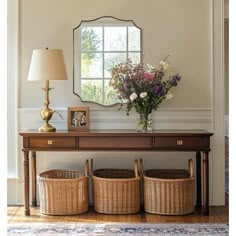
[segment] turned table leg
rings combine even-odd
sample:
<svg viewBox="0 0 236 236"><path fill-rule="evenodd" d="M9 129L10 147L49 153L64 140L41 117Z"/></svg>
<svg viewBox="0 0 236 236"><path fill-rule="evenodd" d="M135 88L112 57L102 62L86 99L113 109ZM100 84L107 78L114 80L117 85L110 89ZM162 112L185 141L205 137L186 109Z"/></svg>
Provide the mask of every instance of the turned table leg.
<svg viewBox="0 0 236 236"><path fill-rule="evenodd" d="M203 155L203 210L202 208L203 215L209 215L209 167L208 156L208 152L204 152L202 153Z"/></svg>
<svg viewBox="0 0 236 236"><path fill-rule="evenodd" d="M197 193L196 206L197 208L201 208L202 206L202 191L201 174L201 154L198 150L198 152L196 152L196 177L197 183L196 181L197 187Z"/></svg>
<svg viewBox="0 0 236 236"><path fill-rule="evenodd" d="M32 206L37 206L36 191L36 185L37 187L36 182L36 153L37 152L33 151L31 153L31 169L32 173L31 171L32 177Z"/></svg>
<svg viewBox="0 0 236 236"><path fill-rule="evenodd" d="M24 151L24 191L25 207L25 215L30 215L29 198L29 151Z"/></svg>

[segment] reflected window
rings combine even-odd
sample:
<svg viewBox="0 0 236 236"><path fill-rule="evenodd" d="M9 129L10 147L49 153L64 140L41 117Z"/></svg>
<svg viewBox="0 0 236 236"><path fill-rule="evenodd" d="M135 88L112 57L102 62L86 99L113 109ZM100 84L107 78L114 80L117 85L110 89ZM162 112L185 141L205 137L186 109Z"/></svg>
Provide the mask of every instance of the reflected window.
<svg viewBox="0 0 236 236"><path fill-rule="evenodd" d="M78 27L74 29L74 93L80 96L83 101L90 101L105 105L112 105L120 102L115 91L108 85L111 78L111 74L110 72L113 66L117 64L126 62L129 58L135 63L141 63L141 32L140 28L136 27L132 21L124 21L109 17L103 17L93 21L83 21Z"/></svg>

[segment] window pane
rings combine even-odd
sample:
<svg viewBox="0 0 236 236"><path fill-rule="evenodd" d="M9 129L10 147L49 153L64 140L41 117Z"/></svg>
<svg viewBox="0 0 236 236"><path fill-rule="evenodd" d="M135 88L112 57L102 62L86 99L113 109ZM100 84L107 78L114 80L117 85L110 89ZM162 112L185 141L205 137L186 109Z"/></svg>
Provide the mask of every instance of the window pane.
<svg viewBox="0 0 236 236"><path fill-rule="evenodd" d="M105 80L104 91L104 104L107 105L118 103L120 103L120 99L119 101L117 94L114 89L110 86L109 85L110 80Z"/></svg>
<svg viewBox="0 0 236 236"><path fill-rule="evenodd" d="M126 27L104 27L104 50L107 51L126 51Z"/></svg>
<svg viewBox="0 0 236 236"><path fill-rule="evenodd" d="M102 81L103 80L82 80L81 83L81 89L82 93L81 96L84 102L85 101L94 101L92 102L102 103L103 101L103 91L102 86L103 88Z"/></svg>
<svg viewBox="0 0 236 236"><path fill-rule="evenodd" d="M129 60L130 58L132 62L136 64L140 63L140 53L129 53L128 56Z"/></svg>
<svg viewBox="0 0 236 236"><path fill-rule="evenodd" d="M82 27L81 30L81 50L84 51L97 51L102 50L102 27Z"/></svg>
<svg viewBox="0 0 236 236"><path fill-rule="evenodd" d="M104 72L105 78L110 78L111 76L111 74L109 70L113 69L111 68L113 67L117 64L126 62L127 58L127 54L125 53L104 53L104 67L105 71Z"/></svg>
<svg viewBox="0 0 236 236"><path fill-rule="evenodd" d="M128 50L131 51L140 51L140 29L139 29L136 27L128 27Z"/></svg>
<svg viewBox="0 0 236 236"><path fill-rule="evenodd" d="M81 53L81 77L84 78L101 78L102 76L102 54L100 53Z"/></svg>

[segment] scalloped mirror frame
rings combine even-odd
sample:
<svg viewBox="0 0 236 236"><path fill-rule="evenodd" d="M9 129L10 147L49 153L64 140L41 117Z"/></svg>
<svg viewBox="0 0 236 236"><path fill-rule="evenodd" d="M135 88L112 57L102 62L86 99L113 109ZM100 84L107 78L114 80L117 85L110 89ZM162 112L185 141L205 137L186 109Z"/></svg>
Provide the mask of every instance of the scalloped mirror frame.
<svg viewBox="0 0 236 236"><path fill-rule="evenodd" d="M125 20L110 16L103 16L98 18L90 20L85 20L81 21L79 25L73 29L73 93L79 97L82 102L89 102L100 105L105 106L111 106L122 103L115 95L115 91L110 87L105 87L105 83L107 83L111 79L107 75L108 71L105 67L105 56L113 54L125 54L125 61L118 61L114 65L122 62L126 62L132 53L137 56L139 53L139 62L142 62L142 29L135 24L132 20ZM104 27L118 27L126 27L126 50L109 50L104 50ZM81 32L84 27L101 27L102 35L102 50L100 49L93 51L89 51L84 52L82 49L82 37ZM81 70L82 64L82 55L86 55L87 52L87 55L94 53L95 54L100 54L102 55L100 59L101 71L102 76L95 74L94 78L87 78L82 74ZM129 50L129 35L128 27L132 27L139 32L138 36L138 40L139 50ZM101 84L100 89L100 94L93 93L93 91L96 91L97 86L90 86L88 85L95 81L100 81ZM114 100L110 101L110 100L106 98L110 96L105 96L105 89L111 93L112 93ZM91 90L86 94L85 89L83 90L82 82L88 82L84 84ZM90 65L94 66L95 63L91 63L91 60ZM93 97L90 100L91 93ZM93 34L94 37L94 31Z"/></svg>

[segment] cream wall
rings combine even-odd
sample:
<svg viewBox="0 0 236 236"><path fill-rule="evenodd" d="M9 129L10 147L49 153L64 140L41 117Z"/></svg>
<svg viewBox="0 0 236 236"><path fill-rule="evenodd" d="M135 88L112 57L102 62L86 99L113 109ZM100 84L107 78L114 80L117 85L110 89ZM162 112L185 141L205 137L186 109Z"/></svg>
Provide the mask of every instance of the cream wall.
<svg viewBox="0 0 236 236"><path fill-rule="evenodd" d="M158 64L159 60L169 54L170 61L183 78L179 87L173 91L174 99L162 104L160 109L152 115L154 123L154 128L163 129L205 129L211 131L213 126L212 121L212 25L212 0L168 0L164 1L156 0L139 1L135 0L124 1L105 0L95 1L59 0L40 0L36 1L28 0L20 0L19 5L19 87L18 132L39 127L42 122L39 116L39 110L43 105L44 95L41 89L43 85L39 82L28 82L27 78L30 61L33 49L46 47L63 49L68 75L68 81L54 81L50 83L55 89L50 92L51 107L57 109L62 115L65 120L61 120L55 115L51 122L59 129L67 129L67 116L66 107L71 106L89 105L91 109L91 128L106 129L112 128L125 129L130 128L135 130L135 112L127 118L124 111L118 111L116 106L105 108L101 106L89 104L82 104L79 98L73 95L73 28L77 26L81 20L91 19L107 15L125 19L132 19L143 31L143 58L145 63ZM95 168L106 167L127 167L132 168L134 159L143 157L145 168L187 168L187 158L194 158L194 153L129 153L125 152L117 153L109 152L55 153L39 152L38 157L37 173L53 168L82 168L85 159L95 158ZM22 162L23 156L21 152L22 141L19 137L18 144L18 179L9 180L8 195L8 203L23 203L23 177ZM223 205L223 198L218 193L222 191L222 185L218 185L219 171L211 162L212 157L210 154L210 204Z"/></svg>
<svg viewBox="0 0 236 236"><path fill-rule="evenodd" d="M157 65L160 59L170 54L170 61L183 78L181 85L174 92L175 98L167 103L163 104L160 108L167 109L211 109L211 29L210 0L168 0L164 1L158 0L139 1L135 0L122 0L118 1L110 0L91 1L65 0L42 0L38 1L26 0L20 1L20 36L19 40L20 46L20 82L19 107L24 108L41 107L44 95L39 88L43 85L39 82L28 82L27 78L32 50L38 48L59 48L63 50L65 58L69 81L54 81L50 83L56 88L51 93L51 107L60 107L75 106L80 104L80 100L72 93L73 71L73 30L82 20L93 19L102 16L114 16L123 19L132 19L143 31L143 42L144 62Z"/></svg>

